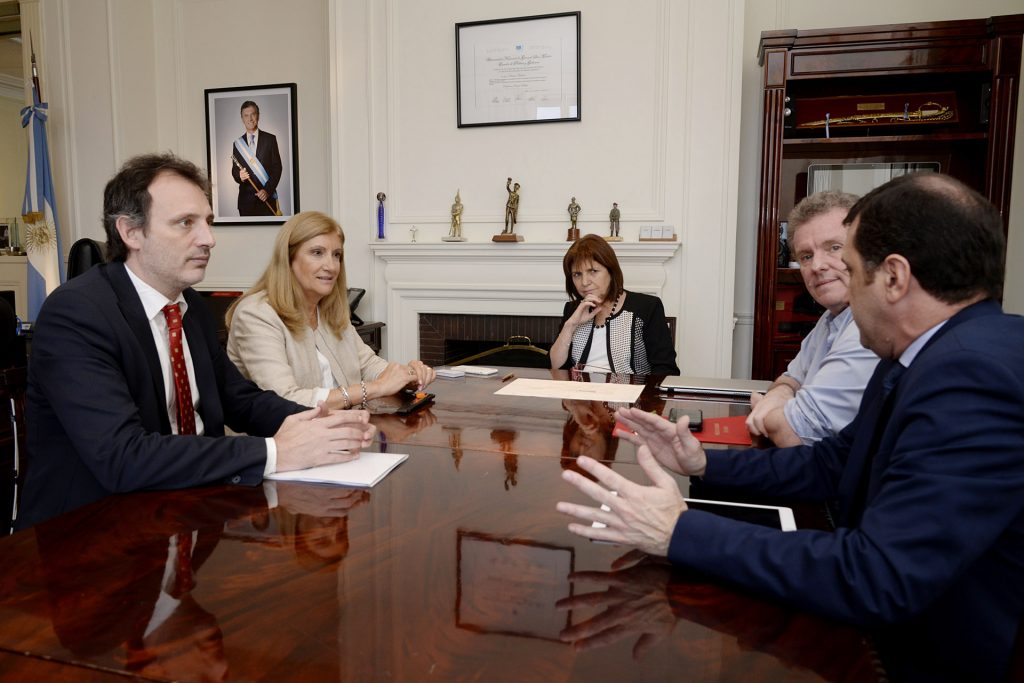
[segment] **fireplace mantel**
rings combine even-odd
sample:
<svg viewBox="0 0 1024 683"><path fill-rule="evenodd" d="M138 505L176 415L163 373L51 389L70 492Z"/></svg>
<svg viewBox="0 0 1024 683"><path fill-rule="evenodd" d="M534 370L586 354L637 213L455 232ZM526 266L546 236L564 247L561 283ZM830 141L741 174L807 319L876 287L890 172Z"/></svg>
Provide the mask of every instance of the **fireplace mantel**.
<svg viewBox="0 0 1024 683"><path fill-rule="evenodd" d="M385 293L375 298L375 314L386 322L385 357L402 362L417 357L419 346L418 318L420 313L443 313L520 315L560 315L567 297L561 263L568 246L567 242L502 244L474 242L452 243L435 242L405 243L378 242L368 245L375 258L375 291ZM662 296L667 277L667 264L680 249L679 242L623 242L612 244L623 271L627 289Z"/></svg>

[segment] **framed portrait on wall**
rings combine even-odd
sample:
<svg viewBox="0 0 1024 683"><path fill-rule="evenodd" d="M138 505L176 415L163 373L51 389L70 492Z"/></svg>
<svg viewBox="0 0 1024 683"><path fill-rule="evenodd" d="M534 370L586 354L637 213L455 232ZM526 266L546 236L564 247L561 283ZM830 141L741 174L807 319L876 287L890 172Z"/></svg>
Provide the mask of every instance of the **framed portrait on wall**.
<svg viewBox="0 0 1024 683"><path fill-rule="evenodd" d="M299 211L297 120L296 84L285 84L205 89L205 102L208 170L210 175L215 224L280 224Z"/></svg>

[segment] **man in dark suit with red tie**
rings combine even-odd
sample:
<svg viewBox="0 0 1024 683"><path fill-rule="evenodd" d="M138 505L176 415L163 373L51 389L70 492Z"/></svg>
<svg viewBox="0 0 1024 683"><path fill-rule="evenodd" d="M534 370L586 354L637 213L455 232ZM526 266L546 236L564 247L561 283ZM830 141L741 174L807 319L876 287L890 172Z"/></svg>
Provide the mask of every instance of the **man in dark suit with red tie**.
<svg viewBox="0 0 1024 683"><path fill-rule="evenodd" d="M276 136L259 129L260 112L257 103L247 99L241 106L241 118L246 132L234 141L232 152L232 177L239 186L237 205L240 216L266 216L281 215L277 191L283 169Z"/></svg>
<svg viewBox="0 0 1024 683"><path fill-rule="evenodd" d="M17 527L21 529L113 493L150 489L177 489L213 483L258 484L266 474L352 459L374 436L365 411L328 412L325 408L306 409L244 379L218 343L213 320L193 286L204 278L214 241L207 175L191 163L168 154L131 158L107 185L103 196L108 262L60 286L47 298L36 321L28 381L27 421L30 462ZM225 437L225 426L248 435Z"/></svg>
<svg viewBox="0 0 1024 683"><path fill-rule="evenodd" d="M747 451L704 451L682 421L677 425L635 409L620 411L620 419L637 432L638 460L654 485L637 485L590 458L580 458L579 466L600 483L568 470L563 477L609 510L562 502L558 509L585 522L570 524L570 530L586 537L628 544L791 605L870 628L892 681L1000 681L1019 674L1008 673L1024 610L1024 318L1004 314L998 302L1003 286L1005 245L1001 215L985 198L949 176L916 173L892 180L859 200L845 220L850 227L843 259L850 272L850 304L864 344L882 359L867 386L856 419L837 435L811 446ZM676 484L661 466L715 485L798 499L839 501L835 532L802 530L786 533L688 509Z"/></svg>

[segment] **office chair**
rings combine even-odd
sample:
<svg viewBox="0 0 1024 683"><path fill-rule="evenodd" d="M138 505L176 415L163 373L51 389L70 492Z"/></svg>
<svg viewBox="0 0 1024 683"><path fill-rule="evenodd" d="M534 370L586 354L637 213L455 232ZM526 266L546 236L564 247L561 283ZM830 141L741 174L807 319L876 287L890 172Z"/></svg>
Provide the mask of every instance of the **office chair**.
<svg viewBox="0 0 1024 683"><path fill-rule="evenodd" d="M0 459L4 464L4 489L0 497L4 504L0 513L4 526L0 532L13 532L13 524L17 517L19 498L19 487L24 481L27 461L25 447L25 400L27 385L27 373L25 367L13 367L0 370L0 416L9 416L9 424L0 424ZM9 520L6 514L10 511Z"/></svg>
<svg viewBox="0 0 1024 683"><path fill-rule="evenodd" d="M83 238L76 241L70 249L68 259L67 278L71 279L85 272L97 264L103 263L105 260L102 246L99 242L90 238Z"/></svg>

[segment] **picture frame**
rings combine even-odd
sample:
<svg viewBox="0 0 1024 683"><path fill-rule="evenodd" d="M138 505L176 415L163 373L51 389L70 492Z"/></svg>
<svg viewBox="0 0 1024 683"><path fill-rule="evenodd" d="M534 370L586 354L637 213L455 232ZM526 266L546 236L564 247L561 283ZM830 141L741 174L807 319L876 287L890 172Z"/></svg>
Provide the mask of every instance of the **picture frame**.
<svg viewBox="0 0 1024 683"><path fill-rule="evenodd" d="M13 225L7 221L0 221L0 251L7 253L11 252L15 245L13 241Z"/></svg>
<svg viewBox="0 0 1024 683"><path fill-rule="evenodd" d="M457 127L462 128L501 125L581 121L580 76L581 38L581 11L458 23L455 27L456 50Z"/></svg>
<svg viewBox="0 0 1024 683"><path fill-rule="evenodd" d="M300 210L299 199L297 117L297 87L295 83L214 88L204 90L206 122L207 165L211 183L211 199L215 225L281 224ZM252 114L256 113L256 145L254 149L248 143L246 124L243 120L243 107L252 127ZM263 195L258 192L269 189L274 191Z"/></svg>
<svg viewBox="0 0 1024 683"><path fill-rule="evenodd" d="M556 601L573 595L573 587L570 577L575 565L575 550L568 546L563 547L521 538L496 537L487 533L458 529L457 549L456 627L478 633L511 635L559 642L561 633L572 624L572 612L555 609Z"/></svg>

